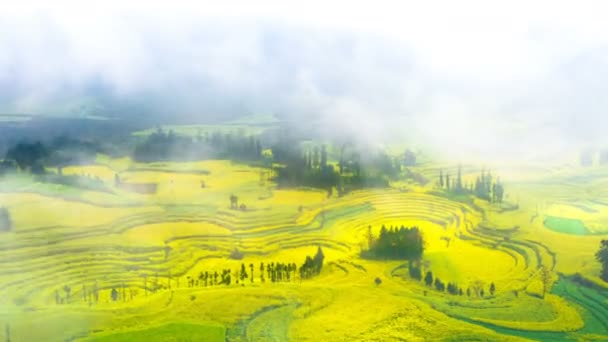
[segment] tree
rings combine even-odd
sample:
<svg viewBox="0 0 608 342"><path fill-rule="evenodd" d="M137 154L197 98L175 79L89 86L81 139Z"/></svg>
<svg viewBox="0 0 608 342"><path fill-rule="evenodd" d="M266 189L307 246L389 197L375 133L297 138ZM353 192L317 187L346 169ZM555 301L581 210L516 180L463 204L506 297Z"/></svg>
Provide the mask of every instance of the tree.
<svg viewBox="0 0 608 342"><path fill-rule="evenodd" d="M230 200L230 205L231 209L237 209L238 207L238 197L236 195L232 194L231 193Z"/></svg>
<svg viewBox="0 0 608 342"><path fill-rule="evenodd" d="M68 285L65 285L64 288L63 288L66 294L66 302L69 302L70 301L70 297L71 289Z"/></svg>
<svg viewBox="0 0 608 342"><path fill-rule="evenodd" d="M262 261L260 264L260 280L263 282L265 282L264 271L264 264Z"/></svg>
<svg viewBox="0 0 608 342"><path fill-rule="evenodd" d="M427 271L427 272L425 276L425 284L428 286L432 286L433 282L433 275L431 271Z"/></svg>
<svg viewBox="0 0 608 342"><path fill-rule="evenodd" d="M416 164L416 156L411 150L407 149L404 153L403 165L404 164L406 166L415 166Z"/></svg>
<svg viewBox="0 0 608 342"><path fill-rule="evenodd" d="M444 186L444 179L443 172L440 168L439 179L439 183L441 188L445 187Z"/></svg>
<svg viewBox="0 0 608 342"><path fill-rule="evenodd" d="M322 268L324 259L324 254L320 245L317 250L317 252L313 259L314 265L314 270L316 274L319 274Z"/></svg>
<svg viewBox="0 0 608 342"><path fill-rule="evenodd" d="M377 287L378 286L382 283L382 280L378 277L376 277L374 281Z"/></svg>
<svg viewBox="0 0 608 342"><path fill-rule="evenodd" d="M254 267L253 263L250 263L249 268L250 266L250 280L252 284L254 281Z"/></svg>
<svg viewBox="0 0 608 342"><path fill-rule="evenodd" d="M313 148L312 161L312 167L316 169L320 167L320 163L319 148L320 147L316 146Z"/></svg>
<svg viewBox="0 0 608 342"><path fill-rule="evenodd" d="M117 301L118 299L118 291L114 288L112 288L111 293L111 297L112 301Z"/></svg>
<svg viewBox="0 0 608 342"><path fill-rule="evenodd" d="M492 282L490 285L489 289L490 293L490 295L492 295L493 296L495 292L496 288L495 289L495 284Z"/></svg>
<svg viewBox="0 0 608 342"><path fill-rule="evenodd" d="M551 272L547 266L543 265L542 265L540 269L540 279L543 285L543 290L542 297L545 298L545 294L549 289L551 285L553 277Z"/></svg>
<svg viewBox="0 0 608 342"><path fill-rule="evenodd" d="M600 248L596 254L596 259L600 262L602 267L600 277L603 281L608 282L608 240L602 240L600 244Z"/></svg>
<svg viewBox="0 0 608 342"><path fill-rule="evenodd" d="M326 145L322 145L321 148L321 155L320 166L321 170L324 170L327 166L327 150Z"/></svg>
<svg viewBox="0 0 608 342"><path fill-rule="evenodd" d="M435 283L434 281L435 288L439 291L444 291L445 289L445 285L438 277L436 278L435 279Z"/></svg>
<svg viewBox="0 0 608 342"><path fill-rule="evenodd" d="M372 249L374 244L374 237L372 232L372 228L371 225L368 225L367 236L366 236L368 247L368 249Z"/></svg>
<svg viewBox="0 0 608 342"><path fill-rule="evenodd" d="M462 191L463 187L462 184L462 180L461 165L459 165L458 168L457 173L457 177L455 187L455 191L459 192Z"/></svg>
<svg viewBox="0 0 608 342"><path fill-rule="evenodd" d="M241 269L239 277L242 283L247 277L248 279L248 276L244 262L243 264L242 262Z"/></svg>
<svg viewBox="0 0 608 342"><path fill-rule="evenodd" d="M420 267L419 262L417 259L416 261L410 260L409 263L409 273L410 277L419 281L422 279L422 273Z"/></svg>
<svg viewBox="0 0 608 342"><path fill-rule="evenodd" d="M471 287L473 291L474 294L478 297L482 296L483 286L484 288L484 284L481 280L477 280L473 282L472 281Z"/></svg>
<svg viewBox="0 0 608 342"><path fill-rule="evenodd" d="M8 209L4 207L0 207L0 232L5 231L11 231L12 229L12 223Z"/></svg>
<svg viewBox="0 0 608 342"><path fill-rule="evenodd" d="M451 186L450 182L450 178L449 174L446 174L445 178L446 186L446 190L449 191L450 191Z"/></svg>

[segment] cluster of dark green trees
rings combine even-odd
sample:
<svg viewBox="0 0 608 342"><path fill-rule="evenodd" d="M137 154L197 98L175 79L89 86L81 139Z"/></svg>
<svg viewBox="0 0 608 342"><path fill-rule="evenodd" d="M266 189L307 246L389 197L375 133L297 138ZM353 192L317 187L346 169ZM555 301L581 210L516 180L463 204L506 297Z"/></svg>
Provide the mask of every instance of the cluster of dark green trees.
<svg viewBox="0 0 608 342"><path fill-rule="evenodd" d="M0 164L0 175L10 172L14 172L18 169L36 175L38 181L71 186L77 186L81 188L97 191L108 191L102 181L97 177L86 175L62 175L62 168L67 165L86 164L94 163L96 155L99 150L98 146L93 143L68 138L63 136L54 139L48 144L44 144L40 142L29 143L27 142L21 142L9 148L4 159ZM47 173L45 167L57 167L57 174Z"/></svg>
<svg viewBox="0 0 608 342"><path fill-rule="evenodd" d="M495 203L502 203L504 195L504 188L499 178L494 179L490 171L482 170L480 174L476 179L475 182L465 183L462 179L462 171L459 165L455 178L450 177L450 173L443 174L443 170L440 170L439 177L439 186L449 192L457 194L471 194L479 198Z"/></svg>
<svg viewBox="0 0 608 342"><path fill-rule="evenodd" d="M602 267L601 270L600 277L603 281L608 282L608 240L602 240L600 243L600 248L596 254L596 259L600 262Z"/></svg>
<svg viewBox="0 0 608 342"><path fill-rule="evenodd" d="M321 247L319 246L316 253L314 257L306 256L304 264L300 266L299 271L301 279L308 279L319 274L322 270L324 259L324 254Z"/></svg>
<svg viewBox="0 0 608 342"><path fill-rule="evenodd" d="M472 286L467 288L465 293L463 288L452 282L444 283L439 277L435 277L431 270L427 271L423 280L422 271L419 262L416 260L410 260L408 269L410 277L419 281L424 281L425 285L428 287L436 289L437 291L446 292L452 295L459 295L461 296L465 294L469 297L473 294L482 298L486 295L483 283L479 282L474 283ZM492 282L488 288L490 295L494 295L496 288L494 283Z"/></svg>
<svg viewBox="0 0 608 342"><path fill-rule="evenodd" d="M363 159L362 153L352 148L347 149L345 145L336 153L338 161L335 165L328 161L328 153L326 145L316 146L303 150L296 144L281 143L272 146L274 160L281 165L274 168L275 178L279 185L288 186L303 186L327 189L330 195L334 187L340 195L359 188L382 187L388 186L390 180L399 177L404 163L415 164L415 155L410 151L402 161L397 158L393 158L383 152L367 153Z"/></svg>
<svg viewBox="0 0 608 342"><path fill-rule="evenodd" d="M29 171L34 174L44 174L45 167L55 167L60 168L67 165L84 164L89 164L94 162L97 154L100 150L100 146L91 142L76 140L65 136L61 136L54 139L49 144L44 144L40 141L34 142L20 142L10 147L6 153L3 164L5 168L9 168L12 163L22 170Z"/></svg>
<svg viewBox="0 0 608 342"><path fill-rule="evenodd" d="M259 139L251 135L247 135L243 132L239 132L235 134L215 132L211 134L205 133L204 135L200 133L194 138L176 134L171 130L165 132L162 128L158 128L157 131L149 135L135 147L133 154L133 159L141 162L164 161L183 161L211 159L259 160L261 157L262 147Z"/></svg>
<svg viewBox="0 0 608 342"><path fill-rule="evenodd" d="M369 250L361 252L363 257L375 259L408 259L412 260L421 258L424 250L424 241L419 227L410 227L406 228L403 224L401 227L392 227L388 228L383 224L377 238L373 236L371 226L368 226L368 242Z"/></svg>

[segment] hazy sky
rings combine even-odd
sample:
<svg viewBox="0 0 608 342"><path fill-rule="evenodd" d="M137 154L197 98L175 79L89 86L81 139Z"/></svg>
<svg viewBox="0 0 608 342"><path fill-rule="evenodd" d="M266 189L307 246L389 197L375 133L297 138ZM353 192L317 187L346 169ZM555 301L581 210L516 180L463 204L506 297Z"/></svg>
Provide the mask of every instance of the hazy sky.
<svg viewBox="0 0 608 342"><path fill-rule="evenodd" d="M300 117L321 117L333 127L341 125L365 137L374 137L385 132L411 136L439 146L461 147L482 154L497 148L513 154L530 147L557 150L578 144L603 143L608 120L608 100L604 84L608 79L608 2L507 1L500 5L487 1L366 2L364 6L352 1L310 1L302 2L272 1L170 2L172 7L156 5L148 0L127 3L109 1L94 5L56 0L50 6L26 1L0 8L0 112L49 113L72 111L82 104L101 115L112 107L142 115L175 115L197 118L225 113L278 113Z"/></svg>

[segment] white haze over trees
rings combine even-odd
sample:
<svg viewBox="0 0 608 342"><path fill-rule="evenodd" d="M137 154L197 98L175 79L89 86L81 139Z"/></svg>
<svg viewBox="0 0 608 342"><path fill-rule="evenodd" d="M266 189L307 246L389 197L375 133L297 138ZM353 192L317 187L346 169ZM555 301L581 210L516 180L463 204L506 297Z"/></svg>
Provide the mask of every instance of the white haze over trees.
<svg viewBox="0 0 608 342"><path fill-rule="evenodd" d="M348 132L362 139L402 137L422 145L433 146L447 154L503 158L560 153L568 149L605 147L608 123L608 97L605 90L608 77L608 3L602 2L513 1L497 3L485 1L440 2L436 1L397 2L375 1L362 5L353 1L320 2L252 1L176 2L162 6L149 1L92 3L59 1L42 4L25 1L0 7L0 113L60 115L84 109L100 116L155 117L183 122L201 122L253 113L271 113L299 120L320 120L327 133Z"/></svg>

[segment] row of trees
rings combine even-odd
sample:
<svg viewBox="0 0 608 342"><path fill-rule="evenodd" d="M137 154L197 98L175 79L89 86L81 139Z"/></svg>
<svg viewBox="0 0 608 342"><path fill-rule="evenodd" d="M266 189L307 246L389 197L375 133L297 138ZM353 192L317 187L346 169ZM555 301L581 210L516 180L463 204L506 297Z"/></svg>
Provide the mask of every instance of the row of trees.
<svg viewBox="0 0 608 342"><path fill-rule="evenodd" d="M247 266L244 262L233 274L229 268L219 271L201 271L197 277L186 276L187 287L206 287L223 285L228 286L234 283L243 285L248 282L255 283L255 273L261 282L288 282L296 280L298 273L301 280L308 279L319 274L322 269L325 257L321 247L318 247L316 254L312 257L307 255L304 262L299 268L295 263L270 262L265 264L261 262L257 273L255 264L251 263ZM111 301L127 300L129 294L131 301L137 294L137 289L129 289L123 282L120 287L112 287L109 291ZM144 274L144 289L145 293L157 291L161 289L170 289L172 280L170 273L166 285L160 283L157 272L154 279L148 282L148 276ZM83 301L91 303L98 303L101 291L96 282L93 287L88 288L83 284L81 293ZM69 303L72 299L72 288L67 285L60 290L55 290L55 304ZM176 287L180 287L179 278L175 278Z"/></svg>
<svg viewBox="0 0 608 342"><path fill-rule="evenodd" d="M421 231L418 227L411 227L407 228L403 225L396 227L391 226L388 230L385 225L382 225L378 237L374 237L371 226L368 226L368 243L369 249L361 253L363 257L378 259L409 259L411 260L420 259L424 250L424 243Z"/></svg>
<svg viewBox="0 0 608 342"><path fill-rule="evenodd" d="M409 274L411 278L419 281L423 281L427 287L434 288L438 291L445 292L454 295L459 295L461 296L465 294L469 297L473 294L481 299L486 295L484 283L480 281L473 282L469 288L468 286L465 292L463 288L452 282L444 283L440 278L433 275L432 271L427 271L423 280L422 271L418 261L410 261L409 266ZM488 290L490 295L494 295L496 288L494 283L492 282L489 286Z"/></svg>
<svg viewBox="0 0 608 342"><path fill-rule="evenodd" d="M459 165L456 178L451 178L449 173L443 174L443 170L440 170L439 175L439 186L449 192L457 194L471 194L479 198L495 203L500 203L503 201L504 193L504 188L499 178L494 179L490 171L482 170L479 176L477 176L474 182L464 183L462 177L462 171Z"/></svg>

